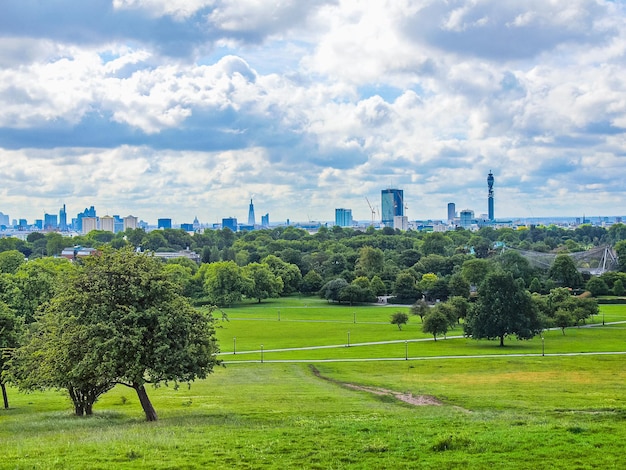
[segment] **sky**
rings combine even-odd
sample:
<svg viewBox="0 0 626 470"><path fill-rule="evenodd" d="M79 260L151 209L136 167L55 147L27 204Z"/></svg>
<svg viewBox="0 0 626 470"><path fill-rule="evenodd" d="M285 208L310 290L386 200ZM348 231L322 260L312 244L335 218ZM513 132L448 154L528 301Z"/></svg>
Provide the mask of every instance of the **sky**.
<svg viewBox="0 0 626 470"><path fill-rule="evenodd" d="M0 18L0 211L14 218L39 219L67 204L68 218L94 204L99 215L133 215L152 223L165 216L177 223L216 222L227 216L246 222L249 202L253 198L258 223L262 214L270 213L270 221L333 221L335 208L350 208L355 219L370 220L369 202L379 212L381 189L403 188L408 219L446 219L448 202L478 214L487 213L487 174L494 172L495 218L626 214L626 3L604 0L166 0L3 0Z"/></svg>

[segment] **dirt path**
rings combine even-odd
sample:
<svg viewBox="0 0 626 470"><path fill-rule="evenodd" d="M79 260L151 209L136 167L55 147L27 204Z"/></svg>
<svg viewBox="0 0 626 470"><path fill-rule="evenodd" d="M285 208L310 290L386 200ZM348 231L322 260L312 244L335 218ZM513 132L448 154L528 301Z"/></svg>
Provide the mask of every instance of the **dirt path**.
<svg viewBox="0 0 626 470"><path fill-rule="evenodd" d="M416 396L411 393L404 393L382 388L362 386L338 381L322 375L316 367L309 364L309 368L316 377L347 388L360 391L365 391L376 395L385 396L391 396L400 401L417 406L439 406L443 403L431 395L420 395Z"/></svg>

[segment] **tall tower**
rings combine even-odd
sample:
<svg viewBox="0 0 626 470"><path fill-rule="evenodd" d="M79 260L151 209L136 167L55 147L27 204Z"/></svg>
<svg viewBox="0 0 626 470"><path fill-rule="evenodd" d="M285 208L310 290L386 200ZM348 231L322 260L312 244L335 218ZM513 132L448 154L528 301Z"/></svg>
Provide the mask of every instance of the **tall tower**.
<svg viewBox="0 0 626 470"><path fill-rule="evenodd" d="M59 229L64 232L68 230L67 224L67 220L66 207L64 203L63 205L59 212Z"/></svg>
<svg viewBox="0 0 626 470"><path fill-rule="evenodd" d="M490 169L487 180L488 188L488 219L492 222L494 219L494 193L493 189L494 181L494 177Z"/></svg>
<svg viewBox="0 0 626 470"><path fill-rule="evenodd" d="M447 213L448 221L451 222L456 218L456 208L455 203L448 203L447 208Z"/></svg>
<svg viewBox="0 0 626 470"><path fill-rule="evenodd" d="M403 190L397 189L386 189L381 191L381 205L382 211L381 215L382 219L382 223L386 226L393 227L394 219L395 216L404 216L404 203Z"/></svg>
<svg viewBox="0 0 626 470"><path fill-rule="evenodd" d="M255 225L255 218L254 207L252 199L250 201L248 217L248 225L253 226Z"/></svg>

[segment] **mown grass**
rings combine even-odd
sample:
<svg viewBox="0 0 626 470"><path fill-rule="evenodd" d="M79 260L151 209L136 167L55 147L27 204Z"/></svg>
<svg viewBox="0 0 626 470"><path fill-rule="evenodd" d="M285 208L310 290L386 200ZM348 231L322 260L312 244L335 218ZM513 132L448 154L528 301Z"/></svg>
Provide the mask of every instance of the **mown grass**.
<svg viewBox="0 0 626 470"><path fill-rule="evenodd" d="M314 365L328 381L315 376L307 363L233 363L219 369L207 379L180 388L164 387L148 390L161 419L155 423L146 423L133 390L118 386L101 398L91 419L73 417L68 399L60 391L21 394L10 388L11 409L0 413L0 468L220 468L279 469L384 468L510 468L514 469L591 468L623 468L623 443L626 438L625 358L621 356L546 356L317 363ZM296 306L307 299L281 299L264 312L264 307L249 305L227 311L231 320L219 332L223 348L232 341L232 328L266 337L269 344L309 345L321 341L331 345L344 332L319 329L320 322L279 322L273 318L274 306ZM603 348L626 350L626 338L620 325L592 328L546 332L545 352ZM435 342L409 343L410 355L437 356L444 352L483 354L540 351L541 340L511 341L502 349L494 342L449 339ZM343 382L437 397L444 405L416 407L391 398L342 387ZM368 357L404 356L404 343L386 346L338 348L323 351L331 358L354 353ZM362 334L380 333L377 338L403 338L406 331L417 335L415 322L402 331L382 321ZM626 320L626 307L602 306L606 322ZM357 314L370 315L372 323L387 318L393 308L371 307ZM313 360L319 350L267 354ZM248 311L255 315L267 315L267 321L235 320L234 312ZM325 320L322 304L315 320ZM337 308L329 308L326 314L339 315ZM280 329L289 323L297 329ZM298 341L281 336L293 334Z"/></svg>

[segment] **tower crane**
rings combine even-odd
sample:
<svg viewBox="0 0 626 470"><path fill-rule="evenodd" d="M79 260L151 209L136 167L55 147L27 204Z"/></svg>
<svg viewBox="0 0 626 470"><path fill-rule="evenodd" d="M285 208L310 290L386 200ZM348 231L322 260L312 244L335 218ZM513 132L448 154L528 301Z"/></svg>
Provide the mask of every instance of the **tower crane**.
<svg viewBox="0 0 626 470"><path fill-rule="evenodd" d="M371 211L372 221L371 225L373 226L375 221L376 210L374 209L369 200L366 196L365 198Z"/></svg>

